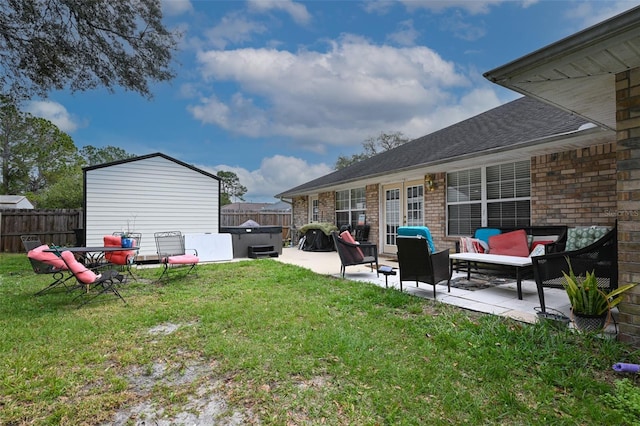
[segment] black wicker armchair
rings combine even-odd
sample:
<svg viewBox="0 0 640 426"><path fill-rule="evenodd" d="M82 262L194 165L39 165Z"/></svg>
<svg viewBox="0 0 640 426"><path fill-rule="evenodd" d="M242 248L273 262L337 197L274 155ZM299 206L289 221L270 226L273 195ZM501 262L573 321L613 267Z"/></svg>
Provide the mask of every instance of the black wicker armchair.
<svg viewBox="0 0 640 426"><path fill-rule="evenodd" d="M352 243L340 237L337 232L333 231L331 234L337 251L339 255L341 263L341 273L344 278L346 266L369 264L373 272L373 265L375 262L376 268L376 272L379 268L378 261L378 254L377 245L368 243L369 244L356 244L354 239Z"/></svg>
<svg viewBox="0 0 640 426"><path fill-rule="evenodd" d="M396 241L400 275L400 288L402 292L402 281L415 281L416 285L421 282L433 285L434 300L436 297L436 285L440 282L447 280L448 292L450 292L450 281L452 273L450 266L448 249L433 253L430 252L426 238L407 236L398 236Z"/></svg>
<svg viewBox="0 0 640 426"><path fill-rule="evenodd" d="M541 311L546 312L543 288L563 288L564 272L568 273L570 266L576 276L585 276L586 272L594 272L598 282L598 287L607 292L618 287L617 226L608 231L603 237L591 244L578 250L553 253L532 257L532 265L539 298Z"/></svg>

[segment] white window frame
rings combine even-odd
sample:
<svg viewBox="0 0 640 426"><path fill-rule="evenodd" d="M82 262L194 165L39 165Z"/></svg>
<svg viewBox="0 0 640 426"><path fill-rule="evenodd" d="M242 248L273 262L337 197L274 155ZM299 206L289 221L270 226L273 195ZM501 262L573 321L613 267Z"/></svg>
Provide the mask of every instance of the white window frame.
<svg viewBox="0 0 640 426"><path fill-rule="evenodd" d="M319 199L317 195L315 196L310 196L309 203L309 215L310 223L316 223L320 221L319 203Z"/></svg>
<svg viewBox="0 0 640 426"><path fill-rule="evenodd" d="M353 229L357 224L359 215L364 214L366 215L366 187L359 187L337 191L335 192L335 205L336 223L338 226L345 225L342 223L338 224L338 213L347 213L349 218L349 223ZM358 196L360 192L362 196Z"/></svg>
<svg viewBox="0 0 640 426"><path fill-rule="evenodd" d="M512 227L529 226L531 218L531 181L530 160L517 161L455 171L447 173L447 198L446 202L447 236L454 236L471 235L474 229L481 226L500 227ZM467 212L468 224L452 227L451 209L463 209L467 208L475 210ZM499 203L499 208L507 207L513 210L501 217L489 217L490 213ZM499 179L488 182L488 174L495 177L496 172ZM450 186L451 182L456 182L461 179L464 184ZM465 180L466 175L469 179Z"/></svg>

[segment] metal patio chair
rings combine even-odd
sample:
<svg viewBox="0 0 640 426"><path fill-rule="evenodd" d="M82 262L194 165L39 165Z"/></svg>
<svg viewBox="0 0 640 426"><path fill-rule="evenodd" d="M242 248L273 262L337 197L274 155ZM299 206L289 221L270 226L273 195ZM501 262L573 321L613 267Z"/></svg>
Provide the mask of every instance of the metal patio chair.
<svg viewBox="0 0 640 426"><path fill-rule="evenodd" d="M119 266L121 270L125 272L135 281L137 281L137 279L132 272L131 268L135 262L136 253L135 250L121 250L123 251L105 252L105 260L111 264ZM122 240L125 236L132 240L133 247L140 247L141 237L141 233L129 233L125 234L121 232L115 232L111 235L107 235L103 237L104 247L123 247Z"/></svg>
<svg viewBox="0 0 640 426"><path fill-rule="evenodd" d="M34 235L22 235L21 239L34 273L39 274L45 274L52 275L53 281L46 287L34 294L41 295L58 287L62 287L67 291L71 290L74 286L68 286L67 281L73 277L68 272L66 264L54 253L47 253L42 250L50 248L46 245L42 244L38 236Z"/></svg>
<svg viewBox="0 0 640 426"><path fill-rule="evenodd" d="M122 282L124 277L119 271L112 269L103 269L99 271L90 269L78 261L72 252L67 251L58 252L72 275L78 281L78 286L84 289L83 293L77 296L74 300L85 296L85 300L79 305L82 306L94 300L101 295L111 293L126 304L126 302L118 290L116 284Z"/></svg>
<svg viewBox="0 0 640 426"><path fill-rule="evenodd" d="M159 282L163 277L168 276L169 268L175 266L190 266L186 274L187 275L194 270L199 261L197 250L194 249L185 249L184 238L180 231L166 231L164 232L158 232L154 233L157 249L158 259L164 266L162 273L158 279ZM194 254L186 254L187 250Z"/></svg>

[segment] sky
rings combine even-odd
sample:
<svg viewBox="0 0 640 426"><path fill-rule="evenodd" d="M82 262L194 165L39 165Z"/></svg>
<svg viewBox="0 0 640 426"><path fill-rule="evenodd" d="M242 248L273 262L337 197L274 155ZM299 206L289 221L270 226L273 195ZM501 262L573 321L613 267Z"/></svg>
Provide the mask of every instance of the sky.
<svg viewBox="0 0 640 426"><path fill-rule="evenodd" d="M276 202L274 195L331 172L339 156L350 156L363 151L362 142L383 133L401 132L409 139L421 137L520 97L520 95L489 82L482 74L640 4L636 1L475 0L455 1L391 0L387 1L195 0L162 0L165 26L183 34L172 67L177 76L170 82L152 84L153 99L119 89L114 94L102 89L72 93L64 91L52 92L47 98L29 102L25 109L33 114L48 119L71 136L78 148L88 145L119 147L132 154L143 155L159 152L214 174L220 170L233 171L247 190L245 202Z"/></svg>

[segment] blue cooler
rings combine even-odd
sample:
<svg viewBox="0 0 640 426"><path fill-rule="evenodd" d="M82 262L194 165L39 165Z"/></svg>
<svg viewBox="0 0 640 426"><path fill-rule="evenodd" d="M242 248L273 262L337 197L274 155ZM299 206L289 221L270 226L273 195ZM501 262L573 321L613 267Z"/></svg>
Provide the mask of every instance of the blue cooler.
<svg viewBox="0 0 640 426"><path fill-rule="evenodd" d="M398 236L420 236L426 239L428 243L431 254L436 252L432 237L429 228L424 226L404 226L398 228L397 233Z"/></svg>

